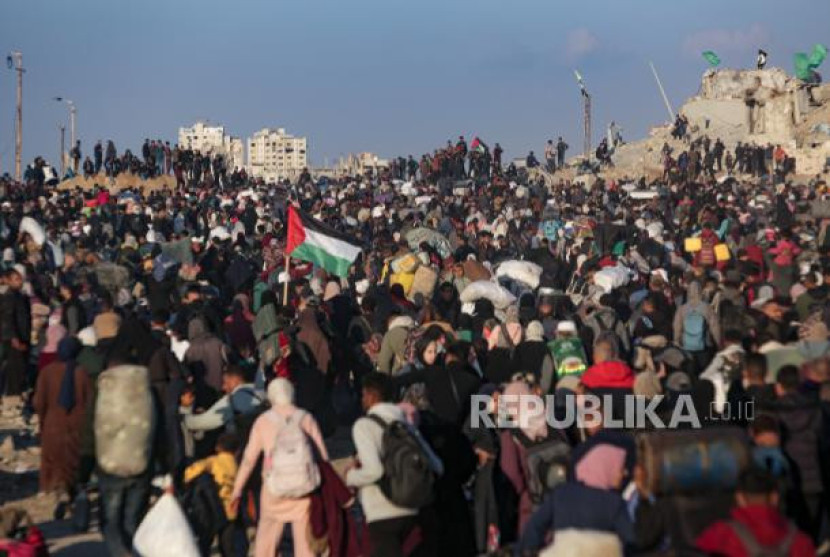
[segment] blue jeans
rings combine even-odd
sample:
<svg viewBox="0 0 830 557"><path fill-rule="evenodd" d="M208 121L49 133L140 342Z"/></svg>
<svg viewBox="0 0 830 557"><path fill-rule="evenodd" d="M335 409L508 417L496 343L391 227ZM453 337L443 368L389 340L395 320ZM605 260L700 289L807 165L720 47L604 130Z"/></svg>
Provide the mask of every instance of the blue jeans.
<svg viewBox="0 0 830 557"><path fill-rule="evenodd" d="M141 520L146 512L150 491L150 476L146 475L124 478L112 476L99 471L99 484L103 517L102 532L109 554L113 557L128 557L132 555L132 540Z"/></svg>

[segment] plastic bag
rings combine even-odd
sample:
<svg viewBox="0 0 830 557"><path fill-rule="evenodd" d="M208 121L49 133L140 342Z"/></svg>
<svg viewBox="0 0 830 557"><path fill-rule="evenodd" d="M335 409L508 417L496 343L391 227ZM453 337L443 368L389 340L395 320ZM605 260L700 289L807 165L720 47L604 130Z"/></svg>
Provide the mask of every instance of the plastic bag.
<svg viewBox="0 0 830 557"><path fill-rule="evenodd" d="M42 246L46 240L46 236L42 226L32 218L28 216L24 216L21 220L19 227L20 233L27 233L38 246Z"/></svg>
<svg viewBox="0 0 830 557"><path fill-rule="evenodd" d="M619 266L605 268L599 271L594 274L594 283L608 293L616 289L629 283L631 277L629 271L624 266Z"/></svg>
<svg viewBox="0 0 830 557"><path fill-rule="evenodd" d="M539 287L540 278L543 270L540 266L530 261L510 260L500 264L496 272L497 277L506 276L522 283L533 289Z"/></svg>
<svg viewBox="0 0 830 557"><path fill-rule="evenodd" d="M135 535L133 542L135 552L142 557L200 557L200 553L194 538L192 530L177 500L171 494L164 494L150 510L141 523Z"/></svg>
<svg viewBox="0 0 830 557"><path fill-rule="evenodd" d="M505 309L516 301L516 297L506 289L498 284L484 280L480 280L469 284L460 295L460 299L462 303L472 303L481 298L485 298L491 301L496 309Z"/></svg>

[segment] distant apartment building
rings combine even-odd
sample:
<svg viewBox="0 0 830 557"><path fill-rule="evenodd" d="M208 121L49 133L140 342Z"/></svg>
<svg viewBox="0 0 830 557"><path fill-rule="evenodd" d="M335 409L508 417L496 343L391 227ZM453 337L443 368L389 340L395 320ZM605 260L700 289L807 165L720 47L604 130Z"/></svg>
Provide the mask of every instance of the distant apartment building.
<svg viewBox="0 0 830 557"><path fill-rule="evenodd" d="M379 172L389 166L389 161L381 158L376 154L368 152L362 152L355 154L353 153L339 159L336 169L339 174L354 175L363 174L368 170L375 172Z"/></svg>
<svg viewBox="0 0 830 557"><path fill-rule="evenodd" d="M209 124L198 120L192 127L179 127L178 141L179 147L198 150L203 154L223 154L229 171L237 167L241 169L244 165L244 145L243 140L226 134L223 126Z"/></svg>
<svg viewBox="0 0 830 557"><path fill-rule="evenodd" d="M263 179L268 182L273 182L287 178L291 179L299 175L308 164L307 151L307 139L303 137L295 137L286 133L285 128L265 128L256 132L247 140L248 160L247 170L251 176Z"/></svg>

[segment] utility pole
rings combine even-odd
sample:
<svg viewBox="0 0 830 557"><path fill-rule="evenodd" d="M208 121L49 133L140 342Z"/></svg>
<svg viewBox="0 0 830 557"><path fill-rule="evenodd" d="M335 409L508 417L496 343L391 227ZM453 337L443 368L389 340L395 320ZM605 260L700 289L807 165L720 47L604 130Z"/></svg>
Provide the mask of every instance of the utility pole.
<svg viewBox="0 0 830 557"><path fill-rule="evenodd" d="M583 155L587 163L590 159L590 155L592 147L591 120L591 96L587 90L582 77L577 70L574 70L574 74L577 80L583 100L583 120L584 134Z"/></svg>
<svg viewBox="0 0 830 557"><path fill-rule="evenodd" d="M22 98L23 76L25 70L22 65L22 53L19 51L12 51L7 57L8 68L17 70L17 95L16 118L15 158L15 180L20 181L22 177Z"/></svg>
<svg viewBox="0 0 830 557"><path fill-rule="evenodd" d="M675 115L656 70L653 62L649 62L652 71L658 86L660 92L662 97L670 116L670 122L673 122L675 119Z"/></svg>
<svg viewBox="0 0 830 557"><path fill-rule="evenodd" d="M62 180L66 173L66 169L65 167L66 163L65 146L65 128L64 124L59 126L60 134L60 155L61 173L59 178Z"/></svg>
<svg viewBox="0 0 830 557"><path fill-rule="evenodd" d="M75 104L72 100L64 98L65 97L54 97L54 100L58 102L62 102L66 103L69 108L70 118L70 132L71 148L74 148L76 141L76 115L77 109Z"/></svg>

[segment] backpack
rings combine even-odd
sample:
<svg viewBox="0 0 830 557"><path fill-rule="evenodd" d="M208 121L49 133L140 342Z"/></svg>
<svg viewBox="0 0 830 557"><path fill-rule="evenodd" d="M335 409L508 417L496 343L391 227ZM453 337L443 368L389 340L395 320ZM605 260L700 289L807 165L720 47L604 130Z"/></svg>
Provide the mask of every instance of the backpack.
<svg viewBox="0 0 830 557"><path fill-rule="evenodd" d="M412 509L419 509L428 505L433 501L433 492L436 476L431 466L429 457L417 433L402 421L396 420L388 423L380 417L371 414L366 416L382 428L381 459L384 472L378 486L386 498L396 506Z"/></svg>
<svg viewBox="0 0 830 557"><path fill-rule="evenodd" d="M706 320L700 308L700 303L687 311L684 317L683 324L682 346L686 351L698 352L706 349Z"/></svg>
<svg viewBox="0 0 830 557"><path fill-rule="evenodd" d="M272 412L266 415L277 423L281 423L277 433L273 449L266 459L265 466L266 474L265 483L270 493L278 497L292 499L304 497L313 491L320 485L321 477L310 440L302 428L301 423L307 412L297 409L290 416L284 417Z"/></svg>
<svg viewBox="0 0 830 557"><path fill-rule="evenodd" d="M95 454L98 464L105 473L118 477L130 477L145 473L149 464L155 428L155 411L147 367L132 365L120 365L108 369L101 373L98 379L98 390L94 416Z"/></svg>
<svg viewBox="0 0 830 557"><path fill-rule="evenodd" d="M228 520L217 485L212 475L204 471L187 485L180 499L182 509L199 543L200 548L209 550L204 553L209 554L210 545L214 537L219 534L228 524Z"/></svg>
<svg viewBox="0 0 830 557"><path fill-rule="evenodd" d="M625 348L623 341L617 332L617 327L619 319L615 311L611 310L598 310L591 315L587 321L587 326L592 330L594 343L603 333L609 332L613 334L617 339L618 344L621 350Z"/></svg>
<svg viewBox="0 0 830 557"><path fill-rule="evenodd" d="M539 443L532 442L520 431L514 439L524 447L526 458L527 486L531 501L536 505L541 503L546 493L567 480L567 472L570 460L570 446L555 435Z"/></svg>
<svg viewBox="0 0 830 557"><path fill-rule="evenodd" d="M254 423L263 413L270 409L270 404L264 400L253 390L245 390L258 403L257 407L248 413L244 413L239 409L234 406L234 397L232 393L228 397L229 406L232 412L232 418L225 428L226 432L236 435L240 443L240 452L244 450Z"/></svg>
<svg viewBox="0 0 830 557"><path fill-rule="evenodd" d="M750 529L741 522L736 520L730 520L728 523L734 533L739 539L748 557L788 557L796 536L797 530L792 524L788 524L788 532L784 539L776 545L772 546L761 545L756 538Z"/></svg>
<svg viewBox="0 0 830 557"><path fill-rule="evenodd" d="M252 325L252 329L257 345L261 362L266 366L270 366L278 358L280 353L279 340L279 332L283 328L283 324L278 318L276 309L271 303L260 308Z"/></svg>

